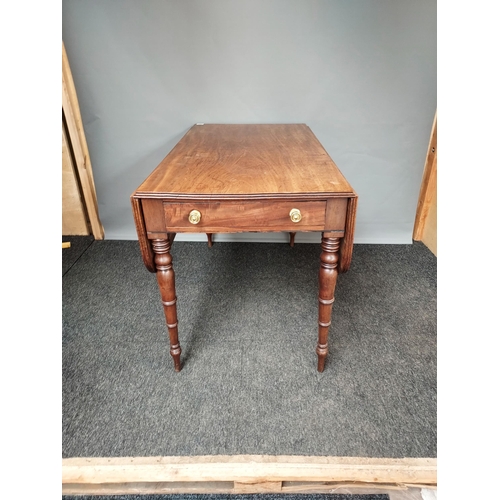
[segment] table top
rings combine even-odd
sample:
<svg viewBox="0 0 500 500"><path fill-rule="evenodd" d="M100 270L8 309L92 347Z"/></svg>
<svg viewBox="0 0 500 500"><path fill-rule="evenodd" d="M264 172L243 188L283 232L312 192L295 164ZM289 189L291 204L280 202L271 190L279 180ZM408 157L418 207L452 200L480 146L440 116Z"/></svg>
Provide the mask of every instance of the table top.
<svg viewBox="0 0 500 500"><path fill-rule="evenodd" d="M307 125L301 124L197 124L191 128L135 192L134 196L141 197L198 198L263 198L309 196L352 196L356 194L336 165Z"/></svg>

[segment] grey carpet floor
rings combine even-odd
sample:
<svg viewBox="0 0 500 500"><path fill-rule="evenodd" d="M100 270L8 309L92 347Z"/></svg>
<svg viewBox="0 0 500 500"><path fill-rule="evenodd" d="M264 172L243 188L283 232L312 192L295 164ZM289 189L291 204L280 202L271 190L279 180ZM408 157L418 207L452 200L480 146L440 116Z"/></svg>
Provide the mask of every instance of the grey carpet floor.
<svg viewBox="0 0 500 500"><path fill-rule="evenodd" d="M94 240L93 236L63 236L62 239L63 242L70 242L70 248L64 248L62 254L62 271L63 277L78 260L92 243Z"/></svg>
<svg viewBox="0 0 500 500"><path fill-rule="evenodd" d="M65 273L62 280L63 325L62 350L62 457L242 454L361 456L370 457L436 457L436 257L423 245L355 245L351 270L338 278L330 338L330 352L323 374L316 371L317 295L320 246L310 244L297 245L252 243L216 243L210 250L205 243L175 242L172 249L177 286L179 331L184 368L176 374L168 351L168 339L155 276L144 267L136 241L93 241Z"/></svg>

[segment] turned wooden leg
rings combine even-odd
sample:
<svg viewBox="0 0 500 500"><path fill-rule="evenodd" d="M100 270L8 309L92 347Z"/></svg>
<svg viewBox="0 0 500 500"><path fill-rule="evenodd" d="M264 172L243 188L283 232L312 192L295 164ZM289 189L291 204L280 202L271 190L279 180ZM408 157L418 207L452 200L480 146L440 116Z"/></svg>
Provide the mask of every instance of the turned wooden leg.
<svg viewBox="0 0 500 500"><path fill-rule="evenodd" d="M170 253L172 240L170 239L156 239L152 240L152 245L154 253L154 259L156 267L156 274L159 287L167 325L170 341L170 353L173 358L175 371L179 372L181 369L180 357L181 349L178 339L178 329L176 303L175 280L175 276L172 264L172 257Z"/></svg>
<svg viewBox="0 0 500 500"><path fill-rule="evenodd" d="M328 237L323 233L321 245L322 251L320 257L319 286L319 329L318 342L316 350L318 357L318 372L324 371L325 360L328 352L328 332L331 321L331 315L334 298L335 287L338 274L338 267L340 238Z"/></svg>
<svg viewBox="0 0 500 500"><path fill-rule="evenodd" d="M206 233L208 242L208 247L211 248L213 244L212 239L212 233Z"/></svg>
<svg viewBox="0 0 500 500"><path fill-rule="evenodd" d="M296 232L291 232L289 233L290 237L290 246L293 247L294 247L294 243Z"/></svg>

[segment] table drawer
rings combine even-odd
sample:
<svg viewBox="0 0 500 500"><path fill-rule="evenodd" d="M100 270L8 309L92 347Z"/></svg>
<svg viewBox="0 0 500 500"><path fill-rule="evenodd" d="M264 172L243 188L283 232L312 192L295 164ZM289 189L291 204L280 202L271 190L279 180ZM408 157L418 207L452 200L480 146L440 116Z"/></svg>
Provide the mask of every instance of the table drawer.
<svg viewBox="0 0 500 500"><path fill-rule="evenodd" d="M277 201L273 202L259 201L251 202L214 202L206 203L188 202L178 203L164 202L164 210L166 227L168 232L212 232L216 233L246 231L314 231L323 230L325 226L326 201L297 202ZM297 221L293 223L292 218Z"/></svg>

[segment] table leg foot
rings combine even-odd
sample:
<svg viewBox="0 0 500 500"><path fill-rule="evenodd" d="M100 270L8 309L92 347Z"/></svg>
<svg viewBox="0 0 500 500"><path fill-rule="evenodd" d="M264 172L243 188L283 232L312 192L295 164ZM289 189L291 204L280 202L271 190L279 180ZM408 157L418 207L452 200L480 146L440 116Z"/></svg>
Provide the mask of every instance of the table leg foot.
<svg viewBox="0 0 500 500"><path fill-rule="evenodd" d="M319 350L319 345L316 351L318 355L318 363L317 368L318 372L323 372L324 370L326 357L327 353L327 349L325 345L324 353L322 350Z"/></svg>
<svg viewBox="0 0 500 500"><path fill-rule="evenodd" d="M326 357L328 353L328 332L331 322L331 315L334 298L334 294L338 273L338 269L340 238L328 237L322 236L322 240L321 244L322 252L320 256L319 287L319 317L318 322L319 326L318 341L316 351L318 358L318 371L322 372L324 369Z"/></svg>
<svg viewBox="0 0 500 500"><path fill-rule="evenodd" d="M290 237L290 243L289 243L291 247L294 247L294 243L296 232L291 232L289 233Z"/></svg>
<svg viewBox="0 0 500 500"><path fill-rule="evenodd" d="M182 368L180 359L181 349L178 338L178 328L176 304L175 279L175 275L172 264L172 258L170 251L172 242L170 238L168 239L156 239L152 240L152 245L155 258L156 274L166 321L170 342L170 353L173 359L175 372L179 372Z"/></svg>
<svg viewBox="0 0 500 500"><path fill-rule="evenodd" d="M208 247L211 248L213 244L212 235L212 233L206 233L208 242Z"/></svg>

